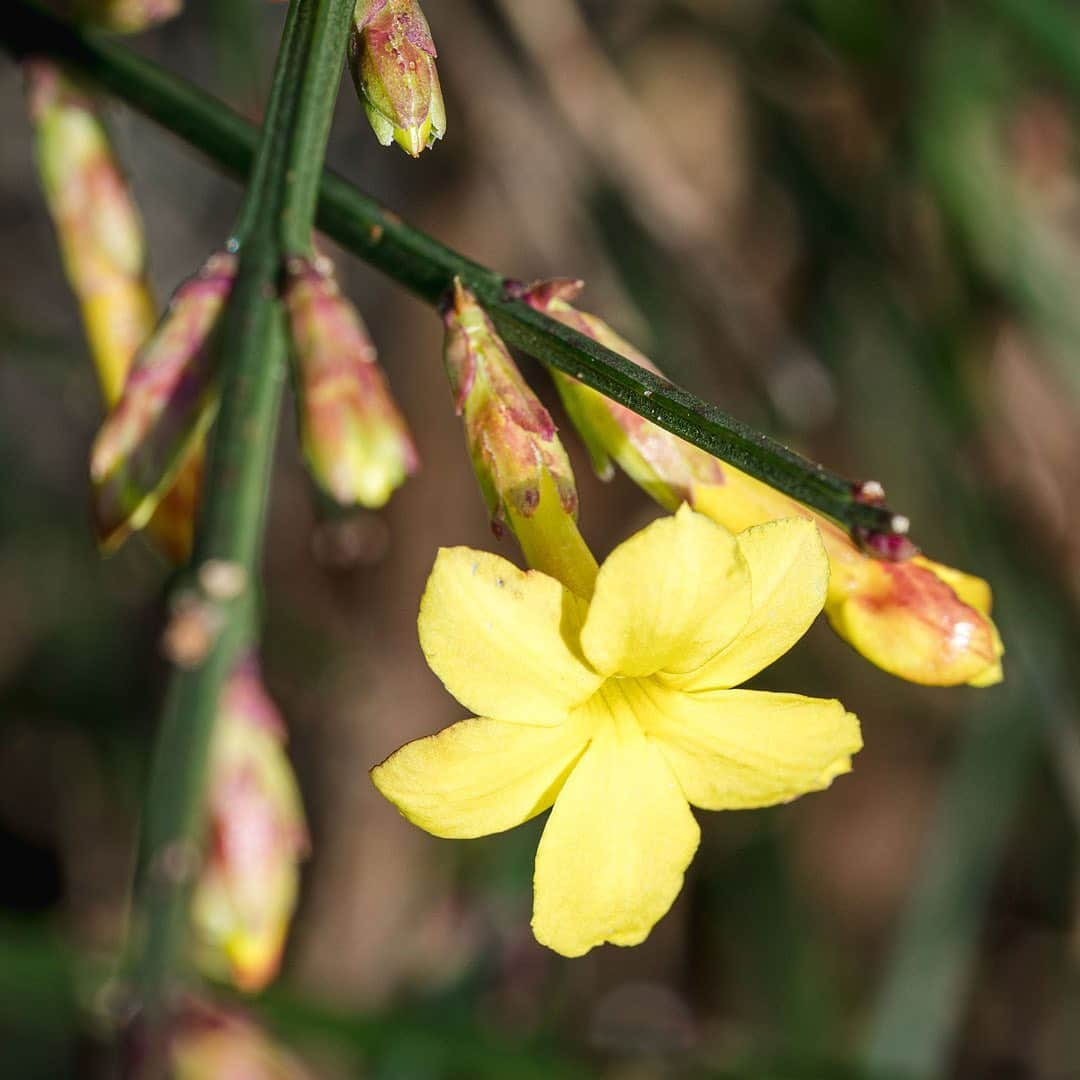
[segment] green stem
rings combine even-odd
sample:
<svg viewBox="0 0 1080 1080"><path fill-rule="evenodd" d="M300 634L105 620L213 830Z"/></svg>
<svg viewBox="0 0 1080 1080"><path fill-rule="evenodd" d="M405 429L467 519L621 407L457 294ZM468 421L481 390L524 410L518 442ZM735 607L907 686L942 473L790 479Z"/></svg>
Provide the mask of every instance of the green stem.
<svg viewBox="0 0 1080 1080"><path fill-rule="evenodd" d="M216 344L222 369L222 401L211 448L193 561L193 578L219 632L203 663L192 669L177 669L170 682L149 782L139 873L139 891L145 917L144 942L136 973L147 1031L150 1072L164 1072L164 1025L168 1018L171 983L186 942L190 890L204 831L206 774L212 734L222 687L239 653L254 637L256 595L269 484L285 368L284 323L275 291L286 234L284 211L292 208L295 225L310 235L312 207L305 223L293 200L304 183L292 183L307 171L319 175L340 72L344 37L340 17L347 0L290 0L267 114L236 234L241 243L236 283L224 314ZM228 564L240 586L236 596L209 596L199 573L212 561Z"/></svg>
<svg viewBox="0 0 1080 1080"><path fill-rule="evenodd" d="M513 298L511 280L472 261L405 224L339 176L325 172L319 188L318 226L330 236L428 302L437 305L458 275L485 306L505 340L551 367L565 372L662 427L847 526L885 532L894 529L894 515L887 507L863 505L856 499L850 482L797 454L758 431ZM0 41L18 57L38 52L60 58L234 173L245 176L251 168L257 131L221 102L107 40L73 28L44 11L35 0L14 0L16 14L0 23Z"/></svg>
<svg viewBox="0 0 1080 1080"><path fill-rule="evenodd" d="M341 73L348 33L354 7L354 0L322 0L315 16L309 60L303 72L304 91L298 106L295 131L286 172L287 185L281 219L281 247L285 254L308 254L312 247L312 236L325 155Z"/></svg>

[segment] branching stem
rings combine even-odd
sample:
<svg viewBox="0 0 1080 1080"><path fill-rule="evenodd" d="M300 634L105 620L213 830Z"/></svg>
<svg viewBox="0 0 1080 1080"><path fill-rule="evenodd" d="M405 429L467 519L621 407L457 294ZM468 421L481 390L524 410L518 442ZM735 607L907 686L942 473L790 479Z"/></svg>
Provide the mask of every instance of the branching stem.
<svg viewBox="0 0 1080 1080"><path fill-rule="evenodd" d="M889 533L899 520L887 507L860 503L851 482L810 461L712 405L634 365L630 361L513 298L513 281L464 257L403 222L339 176L326 171L319 186L318 226L335 240L428 302L437 305L458 275L483 304L506 340L549 366L565 372L675 434L851 528ZM18 13L0 23L0 41L17 56L40 53L59 58L204 153L218 165L242 177L251 171L259 132L220 101L111 42L72 27L44 11L36 0L11 0ZM303 240L293 222L290 240L299 246Z"/></svg>

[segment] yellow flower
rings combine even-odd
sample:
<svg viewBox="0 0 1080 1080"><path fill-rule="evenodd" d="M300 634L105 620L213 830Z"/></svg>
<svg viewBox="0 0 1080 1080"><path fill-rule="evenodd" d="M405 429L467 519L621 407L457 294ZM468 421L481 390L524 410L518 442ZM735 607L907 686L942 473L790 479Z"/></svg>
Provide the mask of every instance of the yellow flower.
<svg viewBox="0 0 1080 1080"><path fill-rule="evenodd" d="M619 545L599 570L591 597L578 596L542 572L523 572L499 556L466 548L440 550L421 604L418 633L427 661L451 693L476 716L403 747L371 772L377 788L413 823L440 837L468 838L504 831L552 807L535 860L533 930L538 941L567 956L580 956L601 943L638 945L674 902L701 835L689 805L712 810L765 807L829 785L861 746L858 720L837 701L733 689L774 661L797 641L823 607L829 566L817 529L806 519L778 520L734 534L685 506Z"/></svg>

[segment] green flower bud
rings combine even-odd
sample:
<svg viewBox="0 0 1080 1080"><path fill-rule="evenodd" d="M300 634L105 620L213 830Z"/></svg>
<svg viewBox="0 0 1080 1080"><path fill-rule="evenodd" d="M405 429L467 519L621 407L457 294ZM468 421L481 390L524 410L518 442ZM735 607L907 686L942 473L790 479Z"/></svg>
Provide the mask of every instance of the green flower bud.
<svg viewBox="0 0 1080 1080"><path fill-rule="evenodd" d="M444 135L446 125L445 111L435 60L437 54L427 21L417 0L357 0L350 49L350 71L372 127L381 144L388 146L395 141L414 158Z"/></svg>

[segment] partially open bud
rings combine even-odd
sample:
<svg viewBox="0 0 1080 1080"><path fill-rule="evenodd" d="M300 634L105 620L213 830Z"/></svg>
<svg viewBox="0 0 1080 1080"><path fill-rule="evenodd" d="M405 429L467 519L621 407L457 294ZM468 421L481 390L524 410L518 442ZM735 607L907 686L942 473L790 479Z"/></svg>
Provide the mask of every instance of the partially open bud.
<svg viewBox="0 0 1080 1080"><path fill-rule="evenodd" d="M219 253L211 256L199 273L180 286L159 326L137 355L120 399L107 418L95 441L91 456L91 477L94 487L95 525L100 543L107 549L115 547L129 532L143 527L169 489L174 477L196 448L212 417L216 386L210 348L213 331L236 276L236 258L231 254Z"/></svg>
<svg viewBox="0 0 1080 1080"><path fill-rule="evenodd" d="M435 60L437 54L427 21L417 0L357 0L349 52L352 77L372 127L380 143L386 146L395 141L414 158L444 135L446 125L445 110Z"/></svg>
<svg viewBox="0 0 1080 1080"><path fill-rule="evenodd" d="M865 537L862 551L839 525L771 487L714 458L566 375L553 373L567 411L585 441L600 475L610 476L612 459L659 503L672 510L683 501L735 532L774 519L799 515L815 520L830 558L830 580L825 612L834 630L873 663L892 674L923 685L988 685L1001 681L1003 645L990 615L991 593L987 582L913 554L915 550L903 536L897 549L875 537ZM597 317L577 310L570 303L582 286L579 282L559 281L536 284L522 295L533 307L656 373L656 367Z"/></svg>
<svg viewBox="0 0 1080 1080"><path fill-rule="evenodd" d="M136 33L175 16L182 10L183 0L76 0L75 11L79 18L107 29L123 33Z"/></svg>
<svg viewBox="0 0 1080 1080"><path fill-rule="evenodd" d="M265 691L253 656L240 660L223 691L210 751L208 798L208 839L205 859L192 899L192 918L197 940L199 965L206 974L228 980L244 991L255 992L270 983L277 971L298 892L299 862L307 852L308 840L300 796L285 750L285 729L279 713Z"/></svg>
<svg viewBox="0 0 1080 1080"><path fill-rule="evenodd" d="M405 423L391 395L383 372L376 361L376 350L356 309L340 292L329 260L294 257L287 262L284 297L289 317L295 365L301 443L310 471L320 486L343 505L383 506L397 487L419 467L419 459Z"/></svg>
<svg viewBox="0 0 1080 1080"><path fill-rule="evenodd" d="M505 524L513 530L531 566L554 575L581 595L590 595L595 565L576 529L577 493L570 463L552 418L524 380L505 345L487 315L470 291L456 278L453 296L443 318L446 326L444 360L458 414L463 416L469 453L497 535Z"/></svg>

